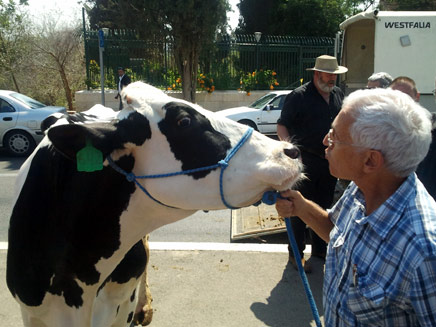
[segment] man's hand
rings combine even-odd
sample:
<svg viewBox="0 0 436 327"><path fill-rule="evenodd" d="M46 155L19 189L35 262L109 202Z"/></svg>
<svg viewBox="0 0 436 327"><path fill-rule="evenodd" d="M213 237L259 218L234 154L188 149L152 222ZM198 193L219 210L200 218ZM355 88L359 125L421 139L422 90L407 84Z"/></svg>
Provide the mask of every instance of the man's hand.
<svg viewBox="0 0 436 327"><path fill-rule="evenodd" d="M288 190L280 193L285 199L277 198L276 205L276 210L281 217L288 217L297 216L313 229L321 238L327 242L329 241L329 234L333 226L332 222L329 220L327 211L323 209L315 203L303 197L300 192L292 190Z"/></svg>
<svg viewBox="0 0 436 327"><path fill-rule="evenodd" d="M286 199L277 198L276 207L278 214L282 217L300 216L299 212L301 212L303 208L305 203L305 199L300 192L292 190L288 190L280 193L280 195Z"/></svg>

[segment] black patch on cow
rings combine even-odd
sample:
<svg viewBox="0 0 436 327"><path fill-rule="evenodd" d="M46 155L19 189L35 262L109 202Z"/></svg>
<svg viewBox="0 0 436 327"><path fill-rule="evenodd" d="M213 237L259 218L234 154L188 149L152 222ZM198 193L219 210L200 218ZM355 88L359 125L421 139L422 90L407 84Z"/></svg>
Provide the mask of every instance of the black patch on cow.
<svg viewBox="0 0 436 327"><path fill-rule="evenodd" d="M145 269L147 261L147 256L145 247L143 242L139 241L127 252L123 259L118 265L112 273L102 284L99 288L97 295L104 287L107 282L113 282L121 284L126 283L132 278L138 279L141 275ZM134 290L132 295L130 299L135 299L135 294L136 290Z"/></svg>
<svg viewBox="0 0 436 327"><path fill-rule="evenodd" d="M136 293L136 288L132 293L132 294L130 298L130 302L134 302Z"/></svg>
<svg viewBox="0 0 436 327"><path fill-rule="evenodd" d="M75 159L76 153L80 150L89 142L95 147L103 152L104 158L115 149L122 149L125 143L132 143L136 145L140 145L144 143L146 139L151 139L151 131L148 119L137 112L133 112L128 118L121 120L115 120L111 123L100 123L72 125L63 125L55 126L48 131L49 138L58 152L70 159Z"/></svg>
<svg viewBox="0 0 436 327"><path fill-rule="evenodd" d="M133 319L134 313L132 312L130 312L128 316L127 323L131 323Z"/></svg>
<svg viewBox="0 0 436 327"><path fill-rule="evenodd" d="M99 117L98 117L94 115L81 112L77 112L79 113L69 114L64 114L59 117L55 116L52 115L44 119L41 124L41 128L42 132L44 132L50 127L54 124L60 119L65 119L69 124L82 123L96 122L99 121Z"/></svg>
<svg viewBox="0 0 436 327"><path fill-rule="evenodd" d="M7 284L12 294L29 306L41 305L46 292L63 296L67 305L77 307L83 305L82 290L76 280L91 285L98 283L101 277L94 265L101 259L111 257L119 247L120 226L119 217L128 206L130 197L136 186L110 167L104 167L103 170L90 173L77 171L75 160L69 160L55 151L52 146L39 148L32 160L28 174L13 210L10 222L8 239L9 243L7 258ZM80 125L66 125L53 127L49 132L54 131L51 135L53 143L68 153L80 148L86 137L78 132L85 133L100 150L106 155L126 142L141 144L151 135L148 119L139 114L132 114L130 118L105 127L101 124L81 125L79 129L71 128ZM117 165L129 173L134 165L134 157L125 155L117 161ZM135 264L133 276L127 269L119 269L116 279L121 280L137 276L139 268ZM144 266L140 257L140 267ZM67 133L62 133L64 126ZM123 272L130 276L122 276ZM71 140L67 136L76 138Z"/></svg>
<svg viewBox="0 0 436 327"><path fill-rule="evenodd" d="M120 309L120 305L118 305L117 308L116 313L116 317L118 314Z"/></svg>
<svg viewBox="0 0 436 327"><path fill-rule="evenodd" d="M48 116L48 117L44 119L41 123L41 131L44 132L51 126L59 120L59 118L54 116Z"/></svg>
<svg viewBox="0 0 436 327"><path fill-rule="evenodd" d="M166 111L165 118L158 124L161 132L165 135L169 143L171 150L174 154L176 159L182 162L182 170L188 170L213 165L226 157L227 151L232 147L229 138L223 134L215 130L208 119L197 111L185 103L171 102L162 107ZM211 171L209 170L188 174L197 179L204 177Z"/></svg>

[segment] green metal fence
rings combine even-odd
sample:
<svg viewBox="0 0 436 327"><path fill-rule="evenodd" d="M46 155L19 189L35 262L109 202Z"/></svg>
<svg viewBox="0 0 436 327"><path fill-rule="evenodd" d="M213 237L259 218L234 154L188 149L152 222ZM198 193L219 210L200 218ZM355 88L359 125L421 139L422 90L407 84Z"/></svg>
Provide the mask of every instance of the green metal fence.
<svg viewBox="0 0 436 327"><path fill-rule="evenodd" d="M276 88L284 89L293 88L301 84L299 80L308 81L313 74L305 69L313 66L316 57L323 54L334 55L334 39L325 37L294 37L262 35L258 43L254 35L236 35L223 37L216 42L214 48L201 55L199 72L213 79L215 89L235 89L239 87L241 74L262 70L271 70L275 72L279 84ZM173 55L173 47L172 42L167 40L152 42L139 40L133 30L110 30L109 34L105 36L105 44L103 56L106 87L116 87L117 66L125 67L134 80L142 80L158 87L167 88L180 87L180 81ZM100 87L99 51L98 31L94 30L88 31L84 30L85 51L87 74L87 84L89 88Z"/></svg>

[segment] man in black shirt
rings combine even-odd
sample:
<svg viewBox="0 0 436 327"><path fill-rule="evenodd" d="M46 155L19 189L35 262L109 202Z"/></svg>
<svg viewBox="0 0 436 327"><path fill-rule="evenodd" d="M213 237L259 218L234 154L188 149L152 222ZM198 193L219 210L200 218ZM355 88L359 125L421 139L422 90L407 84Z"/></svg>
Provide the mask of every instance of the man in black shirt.
<svg viewBox="0 0 436 327"><path fill-rule="evenodd" d="M331 206L334 194L336 179L330 175L328 162L325 158L325 148L323 141L341 107L344 94L336 85L337 75L349 71L346 67L338 66L336 58L326 55L316 58L315 67L306 70L314 70L313 80L296 89L287 96L277 126L277 132L280 139L285 141L290 140L300 148L307 179L303 180L297 187L303 196L313 201L325 209ZM304 267L306 272L310 272L310 266L305 263L303 252L305 245L305 235L306 225L297 217L292 217L291 222ZM326 243L312 232L312 255L325 257ZM290 261L296 268L296 262L290 250Z"/></svg>
<svg viewBox="0 0 436 327"><path fill-rule="evenodd" d="M118 92L116 96L115 95L115 99L118 99L119 97L119 108L120 112L123 108L123 105L121 97L121 92L124 87L131 83L131 80L129 76L125 74L125 71L123 67L118 67L118 73L119 77L118 86Z"/></svg>

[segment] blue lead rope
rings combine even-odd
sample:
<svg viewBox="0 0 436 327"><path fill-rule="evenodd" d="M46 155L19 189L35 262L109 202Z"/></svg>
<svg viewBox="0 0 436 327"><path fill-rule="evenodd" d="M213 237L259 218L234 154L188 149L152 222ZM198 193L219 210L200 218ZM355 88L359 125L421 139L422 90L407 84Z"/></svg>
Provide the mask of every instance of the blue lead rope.
<svg viewBox="0 0 436 327"><path fill-rule="evenodd" d="M301 262L301 258L295 238L290 220L290 218L285 218L285 222L288 236L298 268L299 274L302 280L303 284L312 312L317 327L322 327L319 314L308 280ZM265 204L270 205L275 204L278 197L282 198L280 193L273 191L269 191L264 193L262 200Z"/></svg>

